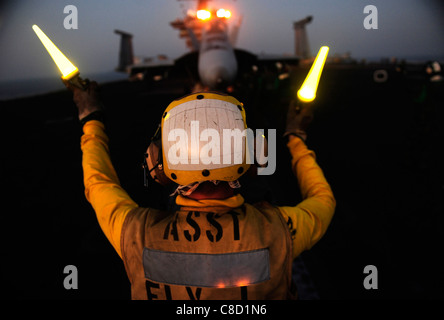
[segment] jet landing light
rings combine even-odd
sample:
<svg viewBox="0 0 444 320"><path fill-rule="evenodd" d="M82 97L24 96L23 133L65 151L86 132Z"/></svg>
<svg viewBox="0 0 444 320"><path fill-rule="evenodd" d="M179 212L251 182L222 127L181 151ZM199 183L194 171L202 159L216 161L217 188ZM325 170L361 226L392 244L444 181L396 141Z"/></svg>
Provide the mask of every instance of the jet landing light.
<svg viewBox="0 0 444 320"><path fill-rule="evenodd" d="M197 13L197 18L201 20L209 20L211 17L211 12L207 10L198 10Z"/></svg>
<svg viewBox="0 0 444 320"><path fill-rule="evenodd" d="M329 48L328 46L324 46L320 48L320 49L306 78L304 82L301 87L297 93L298 98L303 102L312 102L315 98L318 85L326 59L328 54Z"/></svg>
<svg viewBox="0 0 444 320"><path fill-rule="evenodd" d="M54 61L58 68L62 74L62 80L70 80L80 73L79 72L78 68L71 63L68 59L56 46L37 25L33 25L32 28L35 32L46 49Z"/></svg>
<svg viewBox="0 0 444 320"><path fill-rule="evenodd" d="M229 19L231 16L231 12L228 10L226 10L222 8L217 11L217 17L222 18L224 18Z"/></svg>

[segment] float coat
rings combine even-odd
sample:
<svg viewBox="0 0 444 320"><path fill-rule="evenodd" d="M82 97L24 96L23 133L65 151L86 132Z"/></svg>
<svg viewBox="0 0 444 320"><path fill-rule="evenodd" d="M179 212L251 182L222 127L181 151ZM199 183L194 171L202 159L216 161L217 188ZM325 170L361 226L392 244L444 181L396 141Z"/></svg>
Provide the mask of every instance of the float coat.
<svg viewBox="0 0 444 320"><path fill-rule="evenodd" d="M132 299L284 299L294 297L290 285L292 260L305 250L310 249L325 233L334 213L335 201L330 187L315 160L315 156L299 138L291 139L287 145L292 156L292 168L297 177L303 201L295 206L273 206L267 203L252 205L244 203L243 197L239 194L223 200L194 200L178 195L175 202L181 209L176 212L163 212L155 209L139 208L122 187L110 160L107 137L103 122L92 120L84 124L81 145L83 153L82 165L84 172L85 194L95 211L100 225L107 238L123 260L131 285Z"/></svg>

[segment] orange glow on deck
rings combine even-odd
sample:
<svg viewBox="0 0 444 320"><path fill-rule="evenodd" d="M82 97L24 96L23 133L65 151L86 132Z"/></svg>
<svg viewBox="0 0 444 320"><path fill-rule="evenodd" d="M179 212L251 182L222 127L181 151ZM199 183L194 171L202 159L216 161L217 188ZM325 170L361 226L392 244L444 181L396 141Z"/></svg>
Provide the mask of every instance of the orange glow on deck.
<svg viewBox="0 0 444 320"><path fill-rule="evenodd" d="M236 283L236 285L237 287L248 286L250 282L248 279L242 279L240 280Z"/></svg>

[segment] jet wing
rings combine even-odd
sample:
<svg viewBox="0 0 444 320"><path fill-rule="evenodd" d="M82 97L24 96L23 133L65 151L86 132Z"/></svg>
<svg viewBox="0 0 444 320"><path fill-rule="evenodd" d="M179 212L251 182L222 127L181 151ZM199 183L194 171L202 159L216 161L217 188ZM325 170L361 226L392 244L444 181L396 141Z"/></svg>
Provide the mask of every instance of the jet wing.
<svg viewBox="0 0 444 320"><path fill-rule="evenodd" d="M275 65L279 63L282 65L291 65L295 66L299 64L300 58L300 57L293 55L272 55L262 54L257 56L258 64L264 66L270 65Z"/></svg>
<svg viewBox="0 0 444 320"><path fill-rule="evenodd" d="M151 78L155 80L160 80L166 77L167 74L172 67L174 67L174 61L168 59L166 60L157 60L145 61L141 63L131 65L126 68L131 78L138 77L142 77L145 79L149 79Z"/></svg>
<svg viewBox="0 0 444 320"><path fill-rule="evenodd" d="M173 70L177 73L184 73L189 77L196 81L198 81L199 77L198 72L198 64L199 52L197 51L193 51L183 55L177 59L175 60L174 64L175 70Z"/></svg>
<svg viewBox="0 0 444 320"><path fill-rule="evenodd" d="M158 81L168 77L180 75L181 76L190 77L194 79L198 79L197 69L198 57L198 52L190 52L174 60L162 56L155 58L145 59L145 61L127 66L126 69L131 78L135 78Z"/></svg>
<svg viewBox="0 0 444 320"><path fill-rule="evenodd" d="M279 73L283 73L286 72L287 66L295 66L299 64L300 59L298 56L290 55L268 55L264 54L256 55L244 50L240 49L234 49L240 72L249 72L253 70L256 71L271 71Z"/></svg>

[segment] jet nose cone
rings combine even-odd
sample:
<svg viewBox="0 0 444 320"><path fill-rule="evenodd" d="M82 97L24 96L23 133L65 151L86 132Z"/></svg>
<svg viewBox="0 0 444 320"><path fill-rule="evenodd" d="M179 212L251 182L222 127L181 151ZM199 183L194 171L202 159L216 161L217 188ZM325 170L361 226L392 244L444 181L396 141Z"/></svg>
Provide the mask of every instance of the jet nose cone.
<svg viewBox="0 0 444 320"><path fill-rule="evenodd" d="M233 78L229 71L225 68L221 66L222 67L216 67L211 70L211 86L215 88L219 88L225 86L227 86L233 79L231 78Z"/></svg>
<svg viewBox="0 0 444 320"><path fill-rule="evenodd" d="M215 78L217 82L228 81L229 79L229 74L228 70L224 67L217 67L213 69L214 80Z"/></svg>

